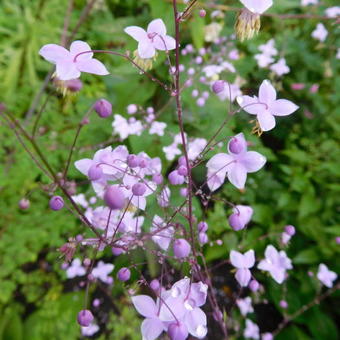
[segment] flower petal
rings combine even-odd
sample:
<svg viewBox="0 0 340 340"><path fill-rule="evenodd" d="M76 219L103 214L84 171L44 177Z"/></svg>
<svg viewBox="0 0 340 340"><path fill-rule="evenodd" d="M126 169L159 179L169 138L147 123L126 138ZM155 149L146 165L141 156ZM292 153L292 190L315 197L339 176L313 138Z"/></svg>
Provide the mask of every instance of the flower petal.
<svg viewBox="0 0 340 340"><path fill-rule="evenodd" d="M276 124L275 119L275 118L268 110L262 112L257 115L257 119L262 130L264 131L268 131L274 128Z"/></svg>
<svg viewBox="0 0 340 340"><path fill-rule="evenodd" d="M262 14L263 13L269 8L272 6L273 2L272 0L240 0L241 3L249 10L254 13Z"/></svg>
<svg viewBox="0 0 340 340"><path fill-rule="evenodd" d="M246 268L252 268L254 266L255 262L255 255L254 250L250 249L252 250L247 251L244 255L245 265L246 263Z"/></svg>
<svg viewBox="0 0 340 340"><path fill-rule="evenodd" d="M61 80L69 80L79 78L80 74L81 74L79 70L76 67L75 63L74 63L70 60L65 59L63 60L58 60L57 64L56 65L56 73L57 77Z"/></svg>
<svg viewBox="0 0 340 340"><path fill-rule="evenodd" d="M138 42L148 40L147 34L145 30L140 27L136 26L129 26L124 29L125 32Z"/></svg>
<svg viewBox="0 0 340 340"><path fill-rule="evenodd" d="M176 45L176 40L170 36L155 36L153 40L153 45L156 49L164 51L167 50L171 50L175 49Z"/></svg>
<svg viewBox="0 0 340 340"><path fill-rule="evenodd" d="M185 314L184 322L187 327L188 330L191 335L200 339L205 337L207 333L207 329L206 325L207 323L207 319L205 313L199 308L195 308L190 312Z"/></svg>
<svg viewBox="0 0 340 340"><path fill-rule="evenodd" d="M270 105L270 110L273 115L280 116L284 116L289 115L296 111L299 107L292 102L288 100L284 99L279 99L275 101Z"/></svg>
<svg viewBox="0 0 340 340"><path fill-rule="evenodd" d="M251 278L251 273L249 269L245 268L240 268L242 269L238 269L235 274L235 279L237 280L241 287L245 287L248 286L249 282Z"/></svg>
<svg viewBox="0 0 340 340"><path fill-rule="evenodd" d="M148 59L154 57L156 52L155 49L150 40L143 40L139 42L138 47L138 53L140 58L144 59Z"/></svg>
<svg viewBox="0 0 340 340"><path fill-rule="evenodd" d="M82 159L75 162L74 164L78 171L79 171L86 176L88 176L88 172L90 167L91 167L94 162L90 159L84 158L86 159Z"/></svg>
<svg viewBox="0 0 340 340"><path fill-rule="evenodd" d="M166 27L162 19L156 19L152 21L151 21L148 26L147 29L147 33L156 33L162 36L165 36L166 34Z"/></svg>
<svg viewBox="0 0 340 340"><path fill-rule="evenodd" d="M266 162L266 158L264 156L257 152L253 151L249 151L243 156L241 161L248 173L256 172L262 168Z"/></svg>
<svg viewBox="0 0 340 340"><path fill-rule="evenodd" d="M245 268L245 260L244 255L237 251L232 250L230 253L230 260L232 265L237 268Z"/></svg>
<svg viewBox="0 0 340 340"><path fill-rule="evenodd" d="M77 56L79 53L91 51L91 47L87 43L83 41L78 40L73 42L72 43L70 47L70 52L73 59L76 55L77 57L77 61L83 60L87 60L92 58L93 57L93 53L85 53L78 56Z"/></svg>
<svg viewBox="0 0 340 340"><path fill-rule="evenodd" d="M153 299L150 297L146 295L138 295L136 296L132 296L131 300L138 313L145 317L149 318L153 318L156 317L157 310L156 305Z"/></svg>
<svg viewBox="0 0 340 340"><path fill-rule="evenodd" d="M222 173L217 173L217 174L214 172L210 173L208 170L207 179L207 184L210 190L213 191L217 190L218 188L222 186L225 180L225 177L226 173L220 174Z"/></svg>
<svg viewBox="0 0 340 340"><path fill-rule="evenodd" d="M266 109L266 105L259 103L258 98L256 97L251 97L246 95L244 96L239 96L237 97L237 101L240 107L246 112L250 114L254 114L256 115L260 112Z"/></svg>
<svg viewBox="0 0 340 340"><path fill-rule="evenodd" d="M213 172L218 173L225 173L228 169L233 163L233 157L225 153L220 153L215 155L207 162L206 166L212 174Z"/></svg>
<svg viewBox="0 0 340 340"><path fill-rule="evenodd" d="M76 65L79 71L98 75L108 75L109 73L104 64L98 60L93 58L92 59L84 60L77 60Z"/></svg>
<svg viewBox="0 0 340 340"><path fill-rule="evenodd" d="M276 99L276 90L268 80L264 80L261 85L259 91L259 101L268 105L275 101Z"/></svg>
<svg viewBox="0 0 340 340"><path fill-rule="evenodd" d="M244 188L247 176L247 172L245 167L241 164L237 163L231 167L228 172L228 178L231 183L237 188L239 189L243 189Z"/></svg>
<svg viewBox="0 0 340 340"><path fill-rule="evenodd" d="M45 45L40 49L39 54L45 59L50 62L55 64L56 62L60 60L67 59L70 57L70 53L68 50L61 46L54 44L48 44L46 45Z"/></svg>
<svg viewBox="0 0 340 340"><path fill-rule="evenodd" d="M153 340L159 337L162 332L163 332L164 328L163 323L158 319L154 318L152 319L148 318L143 321L141 325L141 332L144 340Z"/></svg>

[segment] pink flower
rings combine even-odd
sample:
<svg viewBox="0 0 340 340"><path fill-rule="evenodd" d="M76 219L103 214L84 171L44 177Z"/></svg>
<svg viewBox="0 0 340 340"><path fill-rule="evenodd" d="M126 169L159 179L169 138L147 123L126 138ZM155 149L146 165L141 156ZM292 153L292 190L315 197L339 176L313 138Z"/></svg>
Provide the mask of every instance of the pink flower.
<svg viewBox="0 0 340 340"><path fill-rule="evenodd" d="M251 273L249 269L250 268L254 266L255 262L255 255L253 250L250 250L243 254L239 252L232 250L230 253L230 260L232 265L237 268L237 270L235 276L236 280L237 280L241 287L246 287L248 284L251 278Z"/></svg>
<svg viewBox="0 0 340 340"><path fill-rule="evenodd" d="M145 59L154 57L157 49L162 51L175 49L176 43L174 39L166 34L166 27L162 19L155 19L148 24L147 31L137 26L132 26L126 27L124 31L128 34L138 42L138 51L139 57Z"/></svg>
<svg viewBox="0 0 340 340"><path fill-rule="evenodd" d="M311 36L315 39L321 41L319 42L324 42L326 39L328 35L328 32L324 25L322 23L318 23L316 29L312 32Z"/></svg>
<svg viewBox="0 0 340 340"><path fill-rule="evenodd" d="M229 154L224 153L220 153L212 157L207 163L208 173L208 179L207 183L210 190L214 191L220 187L223 183L226 175L231 183L236 187L243 190L247 177L247 173L255 172L261 169L264 165L266 161L266 158L257 152L251 151L247 151L247 145L243 133L241 133L233 137L239 140L242 147L239 153L236 154L231 151L228 145Z"/></svg>
<svg viewBox="0 0 340 340"><path fill-rule="evenodd" d="M259 89L259 97L242 96L237 98L238 104L243 107L241 108L245 111L251 114L257 115L257 119L259 123L260 127L263 131L268 131L274 128L276 124L274 116L286 116L291 114L297 110L299 107L292 102L288 100L284 99L276 99L276 90L268 80L264 80L261 85Z"/></svg>
<svg viewBox="0 0 340 340"><path fill-rule="evenodd" d="M84 267L83 267L79 258L75 258L72 262L71 264L72 265L67 268L66 273L67 278L71 279L76 277L78 276L82 276L86 274L86 271Z"/></svg>
<svg viewBox="0 0 340 340"><path fill-rule="evenodd" d="M237 306L238 306L242 315L245 316L249 313L255 312L252 306L252 301L250 297L247 297L243 299L237 299L236 302Z"/></svg>
<svg viewBox="0 0 340 340"><path fill-rule="evenodd" d="M108 275L113 271L114 267L114 265L109 263L105 264L103 261L99 261L96 267L92 270L92 274L95 278L99 279L103 282L105 283L109 283L111 282L111 278Z"/></svg>
<svg viewBox="0 0 340 340"><path fill-rule="evenodd" d="M258 264L258 268L261 270L268 271L272 277L276 282L280 284L284 281L287 269L292 269L291 260L287 256L285 252L283 251L278 252L272 245L267 245L265 252L265 259Z"/></svg>
<svg viewBox="0 0 340 340"><path fill-rule="evenodd" d="M260 338L259 332L259 328L255 323L248 319L246 319L246 327L243 334L245 338L248 338L255 339L255 340Z"/></svg>
<svg viewBox="0 0 340 340"><path fill-rule="evenodd" d="M264 12L272 6L273 2L272 0L240 0L240 1L247 9L253 13L260 14L264 13Z"/></svg>
<svg viewBox="0 0 340 340"><path fill-rule="evenodd" d="M284 58L280 58L278 62L270 66L270 69L279 76L281 76L290 72L290 68L287 66L286 61Z"/></svg>
<svg viewBox="0 0 340 340"><path fill-rule="evenodd" d="M330 7L325 10L325 12L326 16L332 18L337 18L335 17L340 16L340 6L332 6L334 7Z"/></svg>
<svg viewBox="0 0 340 340"><path fill-rule="evenodd" d="M70 51L59 45L53 44L49 44L45 45L40 49L39 54L48 61L56 65L56 76L60 79L64 81L79 78L81 73L81 72L90 73L98 75L107 75L109 73L105 66L99 61L93 58L93 54L92 52L80 54L81 53L91 51L90 46L85 42L77 40L73 42L70 47Z"/></svg>
<svg viewBox="0 0 340 340"><path fill-rule="evenodd" d="M329 270L327 266L325 264L321 263L319 266L318 270L317 277L326 287L331 288L333 285L333 280L334 282L337 278L337 274L334 272Z"/></svg>

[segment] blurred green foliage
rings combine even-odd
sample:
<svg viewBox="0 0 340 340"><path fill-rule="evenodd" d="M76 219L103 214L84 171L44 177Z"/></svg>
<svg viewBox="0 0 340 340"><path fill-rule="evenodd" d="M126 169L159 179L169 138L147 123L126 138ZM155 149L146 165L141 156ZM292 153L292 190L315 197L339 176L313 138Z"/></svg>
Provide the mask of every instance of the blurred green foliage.
<svg viewBox="0 0 340 340"><path fill-rule="evenodd" d="M229 184L225 184L219 194L230 201L253 206L256 213L246 233L234 233L226 222L231 209L217 201L207 212L210 239L223 239L223 246L214 245L205 249L208 263L227 259L229 250L254 248L259 257L269 241L277 245L280 233L286 224L296 225L297 233L287 251L295 266L285 290L260 273L256 273L267 286L267 298L279 309L278 303L284 296L289 304L288 312L292 313L313 299L321 289L315 278L310 278L306 272L316 270L319 263L324 261L332 270L340 272L339 249L334 237L340 236L339 209L340 204L339 163L340 156L339 139L340 133L339 60L335 60L336 46L340 45L339 28L329 22L324 22L330 33L326 43L318 43L309 37L316 24L316 20L282 20L267 17L263 20L263 28L258 37L248 43L238 45L242 58L235 63L238 74L247 80L247 91L255 93L261 81L271 76L267 70L258 68L253 58L258 45L274 37L278 48L283 52L291 71L282 81L272 78L281 88L280 97L291 99L300 106L299 111L287 119L279 120L279 127L260 138L249 135L250 127L245 114L240 114L223 129L222 137L229 136L238 131L244 131L256 149L269 159L265 170L250 176L245 193L238 192ZM75 317L83 302L83 293L66 291L65 286L65 275L60 268L61 263L56 250L70 237L82 231L82 227L66 210L54 213L47 209L48 193L45 189L49 181L33 164L12 133L2 122L0 128L0 236L0 340L76 339L80 336ZM68 2L64 0L1 0L0 20L0 101L19 118L24 117L50 66L37 55L40 47L47 43L59 43ZM49 86L48 92L53 94L40 121L45 130L38 141L46 147L48 159L56 169L62 169L79 120L95 99L105 97L113 103L115 112L122 114L129 103L160 108L169 100L160 88L139 74L127 62L103 54L100 58L112 72L111 77L101 78L82 74L84 89L75 96L61 97ZM160 17L167 23L169 34L173 34L171 6L165 0L108 0L98 2L75 38L86 40L94 48L109 48L134 51L135 42L121 32L128 25L145 25L151 18ZM336 319L340 317L335 298L328 300L306 312L280 334L278 339L337 339ZM185 128L190 136L209 138L207 134L216 130L225 118L226 106L211 96L203 108L197 108L190 94L190 89L183 92ZM121 315L110 314L105 333L100 335L100 339L139 339L139 322L134 311L125 303L119 302ZM93 146L111 139L111 124L92 116L91 124L83 129L74 159L93 155ZM166 171L172 165L163 158L162 146L171 144L171 136L160 138L144 133L142 137L130 137L127 144L131 152L145 151L151 156L161 156ZM203 19L196 18L183 24L183 44L193 41L198 48L203 45ZM272 8L272 13L302 13L297 0L279 0ZM178 132L173 101L160 116L168 125L167 132ZM156 61L154 73L165 81L170 78L162 56ZM71 17L71 29L75 25L86 2L76 0ZM231 34L234 13L227 12L223 34ZM26 211L19 211L18 200L28 195L32 206ZM301 91L292 91L290 85L297 82L306 83L306 88ZM82 177L71 166L70 179L82 181ZM202 182L204 166L195 170L195 179ZM315 83L321 85L318 94L311 94L308 90ZM112 292L112 296L120 296L123 291L119 284ZM336 4L330 0L324 2L323 8ZM117 267L128 260L118 259ZM182 64L189 64L189 57L185 57ZM321 12L313 7L308 10L317 13ZM199 212L200 206L196 200L195 209ZM181 201L177 192L174 201ZM136 254L140 261L144 254Z"/></svg>

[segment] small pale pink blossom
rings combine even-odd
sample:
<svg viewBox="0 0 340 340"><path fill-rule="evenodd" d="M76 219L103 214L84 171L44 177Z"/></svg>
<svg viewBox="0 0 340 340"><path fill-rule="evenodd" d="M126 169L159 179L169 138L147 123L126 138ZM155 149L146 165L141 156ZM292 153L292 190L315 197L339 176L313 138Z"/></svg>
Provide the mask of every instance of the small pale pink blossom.
<svg viewBox="0 0 340 340"><path fill-rule="evenodd" d="M243 254L239 252L232 250L230 253L230 259L231 263L237 270L235 276L236 280L237 280L241 287L245 287L249 284L251 277L251 273L249 269L253 267L255 263L255 255L253 250L250 250Z"/></svg>
<svg viewBox="0 0 340 340"><path fill-rule="evenodd" d="M319 266L318 270L317 277L325 286L329 288L333 287L333 280L334 282L337 278L337 274L334 272L328 269L328 268L325 264L321 263Z"/></svg>
<svg viewBox="0 0 340 340"><path fill-rule="evenodd" d="M318 23L316 29L312 32L311 36L315 39L321 41L319 42L324 42L326 39L328 35L328 32L324 25L322 23Z"/></svg>
<svg viewBox="0 0 340 340"><path fill-rule="evenodd" d="M256 339L254 340L260 339L260 332L259 328L255 323L248 319L246 319L246 327L243 334L244 337L250 339Z"/></svg>
<svg viewBox="0 0 340 340"><path fill-rule="evenodd" d="M281 76L290 72L290 68L287 66L285 58L280 58L277 63L271 65L270 68L271 70L279 76Z"/></svg>
<svg viewBox="0 0 340 340"><path fill-rule="evenodd" d="M239 308L242 315L245 316L249 313L255 312L252 306L252 302L251 297L247 297L243 299L238 299L237 298L236 303Z"/></svg>
<svg viewBox="0 0 340 340"><path fill-rule="evenodd" d="M262 1L256 0L240 0L241 3L251 12L257 14L261 14L268 10L271 6L272 6L273 2L272 0L260 0Z"/></svg>

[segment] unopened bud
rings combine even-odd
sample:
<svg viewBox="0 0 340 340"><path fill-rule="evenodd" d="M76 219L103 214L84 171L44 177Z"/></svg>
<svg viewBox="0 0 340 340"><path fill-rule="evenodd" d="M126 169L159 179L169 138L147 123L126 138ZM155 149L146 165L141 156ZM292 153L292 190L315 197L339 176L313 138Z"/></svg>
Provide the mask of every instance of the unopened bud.
<svg viewBox="0 0 340 340"><path fill-rule="evenodd" d="M64 204L64 201L62 197L60 196L54 196L50 199L49 204L50 208L55 211L57 211L63 208Z"/></svg>
<svg viewBox="0 0 340 340"><path fill-rule="evenodd" d="M90 325L94 318L93 315L90 310L81 310L78 314L77 320L79 325L83 327L87 327Z"/></svg>
<svg viewBox="0 0 340 340"><path fill-rule="evenodd" d="M94 105L94 109L101 118L106 118L112 114L112 104L108 101L104 99L99 99L101 100L97 100Z"/></svg>
<svg viewBox="0 0 340 340"><path fill-rule="evenodd" d="M111 185L113 186L109 186L105 192L104 196L104 200L108 207L113 210L118 210L122 209L125 205L125 198L123 193L117 186Z"/></svg>

